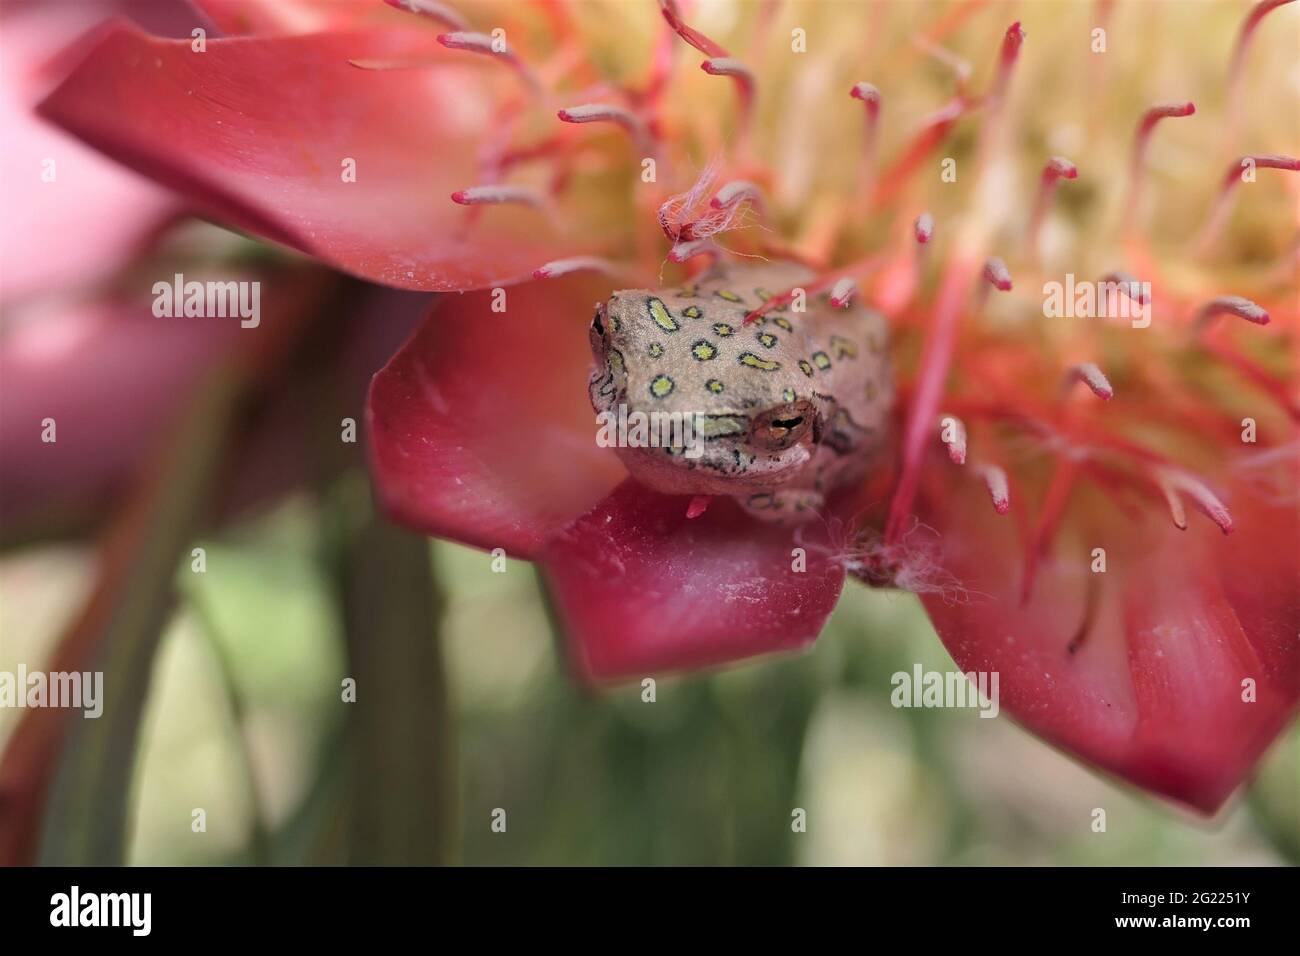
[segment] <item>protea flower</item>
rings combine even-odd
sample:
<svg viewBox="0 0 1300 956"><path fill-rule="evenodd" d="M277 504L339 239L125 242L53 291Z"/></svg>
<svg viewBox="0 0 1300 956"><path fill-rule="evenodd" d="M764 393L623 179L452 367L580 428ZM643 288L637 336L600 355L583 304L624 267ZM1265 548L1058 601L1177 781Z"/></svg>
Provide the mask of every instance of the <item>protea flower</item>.
<svg viewBox="0 0 1300 956"><path fill-rule="evenodd" d="M198 5L239 39L161 40L124 26L107 27L42 110L47 118L202 206L212 217L379 284L449 294L373 382L367 414L375 495L394 519L425 532L541 563L581 676L599 682L713 665L812 642L849 577L917 591L961 670L1000 672L1003 707L1042 737L1140 786L1209 813L1219 807L1294 713L1300 692L1300 606L1296 575L1296 402L1285 354L1295 348L1294 208L1295 130L1272 71L1284 53L1254 41L1272 0L1243 13L1236 5L1032 5L1019 23L994 5L840 4L483 4L206 0ZM794 259L813 274L802 292L832 307L865 301L889 319L895 368L895 456L798 527L756 521L726 500L705 503L649 490L597 443L587 392L591 308L617 290L670 288L718 262ZM1050 286L1104 281L1114 304L1149 310L1143 319L1047 315ZM797 290L770 290L772 303L790 302Z"/></svg>

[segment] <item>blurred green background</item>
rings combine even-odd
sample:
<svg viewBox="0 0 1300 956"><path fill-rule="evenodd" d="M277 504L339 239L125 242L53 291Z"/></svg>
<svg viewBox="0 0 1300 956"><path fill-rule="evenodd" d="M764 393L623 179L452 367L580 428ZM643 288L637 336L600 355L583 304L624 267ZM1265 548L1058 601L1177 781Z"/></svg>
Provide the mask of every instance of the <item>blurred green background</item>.
<svg viewBox="0 0 1300 956"><path fill-rule="evenodd" d="M181 599L154 661L131 786L126 859L138 864L414 862L481 864L1295 864L1300 803L1300 733L1293 727L1264 762L1256 782L1215 821L1204 822L1096 776L1001 718L980 720L975 710L896 710L889 705L890 674L918 663L943 671L953 666L913 596L849 586L827 630L809 653L753 662L711 675L660 679L654 703L643 702L639 684L595 693L570 681L531 566L513 561L496 574L487 554L440 542L430 544L371 522L364 488L356 478L325 505L303 494L206 542L207 570L193 574L188 559L176 574ZM94 553L83 546L45 545L7 554L0 563L0 668L40 667L90 584ZM352 572L395 584L357 619L337 603L338 541L361 543ZM409 615L392 562L405 554L407 588L437 598L428 615ZM0 711L0 745L10 736L21 711ZM358 677L357 703L344 703L339 687L346 676ZM1092 831L1093 808L1106 809L1107 831ZM205 810L207 832L192 832L193 809ZM806 810L807 832L792 832L795 808ZM505 810L505 833L491 828L496 808ZM372 534L398 536L372 548ZM47 838L62 822L46 819Z"/></svg>

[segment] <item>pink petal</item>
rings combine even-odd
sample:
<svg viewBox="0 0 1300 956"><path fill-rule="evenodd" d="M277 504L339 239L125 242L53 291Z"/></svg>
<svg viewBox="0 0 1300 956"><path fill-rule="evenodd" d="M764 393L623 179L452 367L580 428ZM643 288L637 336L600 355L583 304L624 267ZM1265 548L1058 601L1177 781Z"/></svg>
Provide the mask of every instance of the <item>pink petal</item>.
<svg viewBox="0 0 1300 956"><path fill-rule="evenodd" d="M306 33L328 30L355 22L368 12L374 13L379 4L360 0L190 0L191 4L227 35L252 34L256 35Z"/></svg>
<svg viewBox="0 0 1300 956"><path fill-rule="evenodd" d="M1175 527L1156 503L1135 523L1085 485L1075 488L1066 521L1041 564L1028 603L1020 605L1023 546L1012 523L990 511L973 481L933 498L926 519L942 532L945 565L970 593L968 603L946 603L938 594L922 598L944 643L961 669L1000 672L1001 705L1026 727L1055 744L1138 785L1209 813L1223 804L1296 711L1300 693L1300 596L1297 589L1297 517L1294 507L1265 504L1240 484L1231 496L1236 533L1226 538L1210 520L1190 521L1186 532ZM1093 547L1106 548L1106 573L1090 571ZM1257 701L1243 702L1243 681L1255 681ZM1089 587L1096 589L1092 625L1085 627Z"/></svg>
<svg viewBox="0 0 1300 956"><path fill-rule="evenodd" d="M393 518L422 531L488 549L501 548L521 557L533 557L546 537L601 500L625 475L614 451L596 445L597 423L585 390L592 365L586 331L594 305L609 295L609 285L585 275L532 282L507 290L506 312L492 312L493 294L486 292L444 298L418 331L373 379L367 406L372 473L379 501Z"/></svg>
<svg viewBox="0 0 1300 956"><path fill-rule="evenodd" d="M51 86L49 59L112 11L112 5L50 3L0 6L0 27L3 31L3 55L0 59L0 204L5 213L0 258L4 264L2 295L8 304L48 289L92 286L120 265L167 216L174 203L164 190L123 169L37 117L33 107ZM134 6L138 12L166 26L165 10L143 0ZM52 167L54 181L45 181L43 174Z"/></svg>
<svg viewBox="0 0 1300 956"><path fill-rule="evenodd" d="M688 518L689 498L652 493L630 479L546 546L540 561L581 672L592 681L631 679L656 673L711 666L766 653L800 648L814 641L837 602L844 578L843 565L829 556L807 525L799 538L792 529L755 521L728 499L715 499L704 514ZM807 570L795 571L793 550L804 546Z"/></svg>
<svg viewBox="0 0 1300 956"><path fill-rule="evenodd" d="M182 404L180 399L204 372L232 348L246 347L258 330L240 329L238 320L184 318L160 319L150 315L148 301L119 303L65 304L30 315L6 334L0 354L0 523L10 530L69 510L92 509L139 465ZM43 419L54 419L56 442L42 442Z"/></svg>
<svg viewBox="0 0 1300 956"><path fill-rule="evenodd" d="M442 50L427 30L208 40L206 53L193 53L189 42L154 38L121 24L114 25L64 83L40 107L46 116L105 152L195 200L220 219L315 256L344 271L394 287L439 291L491 287L529 276L538 265L574 251L556 238L543 212L515 207L493 208L467 228L468 211L449 200L451 192L477 184L476 146L491 124L498 91L518 82L505 71L467 64L465 57ZM413 69L365 70L348 61L412 60L429 63ZM344 181L345 162L355 161L355 182Z"/></svg>

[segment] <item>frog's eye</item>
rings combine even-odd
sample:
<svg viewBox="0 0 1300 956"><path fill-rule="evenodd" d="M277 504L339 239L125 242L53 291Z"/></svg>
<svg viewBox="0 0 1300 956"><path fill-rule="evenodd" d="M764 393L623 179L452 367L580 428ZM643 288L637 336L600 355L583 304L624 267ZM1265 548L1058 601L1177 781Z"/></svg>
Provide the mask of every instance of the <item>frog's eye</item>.
<svg viewBox="0 0 1300 956"><path fill-rule="evenodd" d="M815 443L820 431L816 409L809 400L804 399L767 410L754 419L750 435L751 444L770 450L781 450L795 445L811 432Z"/></svg>
<svg viewBox="0 0 1300 956"><path fill-rule="evenodd" d="M601 303L596 306L594 317L589 329L589 343L593 353L598 356L603 355L609 344L609 338L607 334L607 324L608 320L605 303Z"/></svg>

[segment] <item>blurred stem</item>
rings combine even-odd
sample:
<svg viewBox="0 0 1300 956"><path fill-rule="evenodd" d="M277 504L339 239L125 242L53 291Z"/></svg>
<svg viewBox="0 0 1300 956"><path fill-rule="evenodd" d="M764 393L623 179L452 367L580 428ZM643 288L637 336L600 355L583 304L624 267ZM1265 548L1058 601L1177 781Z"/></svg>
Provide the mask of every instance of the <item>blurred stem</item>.
<svg viewBox="0 0 1300 956"><path fill-rule="evenodd" d="M297 380L310 401L316 426L309 447L311 473L320 504L323 561L342 612L348 673L355 682L355 702L346 701L345 758L341 794L344 863L367 865L443 864L452 861L454 810L457 790L452 712L448 702L439 631L443 602L433 569L429 540L394 526L375 512L364 473L363 444L341 440L340 423L345 417L364 422L361 408L353 407L336 343L347 341L348 322L363 319L367 297L377 292L363 282L346 282L337 290L332 311L320 317L314 346L301 353ZM337 833L322 832L320 850L327 851Z"/></svg>
<svg viewBox="0 0 1300 956"><path fill-rule="evenodd" d="M572 656L569 643L566 639L565 631L544 573L540 565L530 564L534 585L545 617L549 639L558 670L568 679L570 687L580 699L592 699L597 696L581 677L579 666Z"/></svg>
<svg viewBox="0 0 1300 956"><path fill-rule="evenodd" d="M250 808L249 854L252 865L269 865L271 861L269 832L263 810L254 758L245 729L246 709L244 698L235 676L232 660L220 635L213 612L195 587L186 592L187 603L216 659L229 707L231 720L243 763L246 794Z"/></svg>
<svg viewBox="0 0 1300 956"><path fill-rule="evenodd" d="M347 735L351 770L347 803L349 864L445 864L452 859L451 827L456 790L453 741L439 630L443 600L434 578L429 542L423 537L392 526L372 511L364 482L355 476L342 482L325 509L335 578L342 601L350 679L355 680L356 702L347 703L349 720Z"/></svg>
<svg viewBox="0 0 1300 956"><path fill-rule="evenodd" d="M1278 853L1293 865L1300 865L1300 727L1294 727L1285 733L1263 760L1252 783L1248 786L1247 799L1252 821L1261 834Z"/></svg>
<svg viewBox="0 0 1300 956"><path fill-rule="evenodd" d="M136 763L140 722L148 697L155 656L175 598L175 571L217 489L220 469L240 406L243 378L220 370L199 389L159 467L111 533L103 557L104 570L90 602L67 639L69 643L99 649L88 665L103 673L103 712L99 718L71 720L64 758L55 777L41 845L41 862L58 865L123 865L130 831L130 787Z"/></svg>

